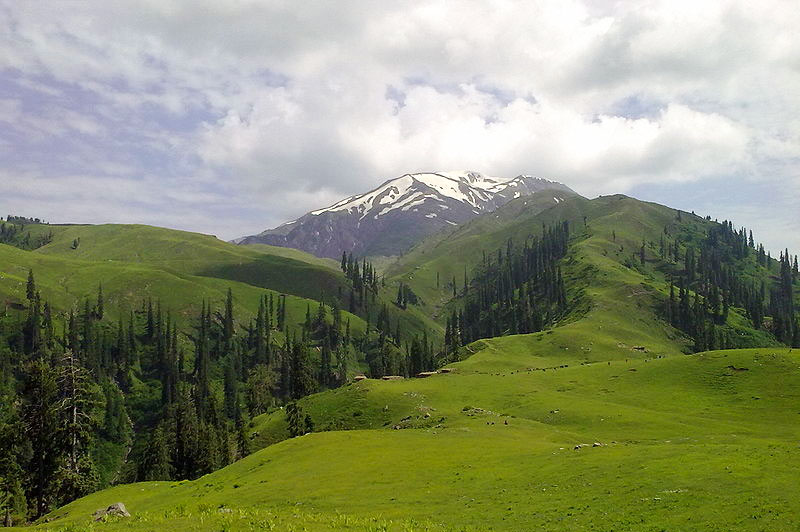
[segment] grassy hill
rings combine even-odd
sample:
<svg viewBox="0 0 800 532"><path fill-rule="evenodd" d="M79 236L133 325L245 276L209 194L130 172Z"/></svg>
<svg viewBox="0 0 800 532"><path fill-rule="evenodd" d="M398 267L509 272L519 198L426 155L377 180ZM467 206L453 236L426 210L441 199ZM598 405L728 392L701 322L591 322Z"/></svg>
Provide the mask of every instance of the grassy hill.
<svg viewBox="0 0 800 532"><path fill-rule="evenodd" d="M37 254L85 260L95 262L143 265L174 274L228 280L317 301L323 300L330 304L335 301L342 308L347 308L350 287L339 269L339 263L329 259L322 259L299 250L260 244L241 246L222 241L213 236L142 225L124 225L109 224L95 226L73 225L66 226L32 225L25 226L33 239L42 234L54 234L51 242L35 250ZM422 314L402 313L390 307L393 322L402 319L404 329L410 334L421 334L426 327L435 336L440 327ZM359 308L360 317L367 318L364 310ZM377 310L372 310L373 321Z"/></svg>
<svg viewBox="0 0 800 532"><path fill-rule="evenodd" d="M573 307L579 314L591 307L606 312L611 316L618 311L619 323L636 321L638 327L651 328L656 307L663 302L669 291L668 278L681 273L682 265L659 255L659 242L667 230L670 238L680 239L682 252L690 245L697 246L708 231L719 223L694 215L621 195L613 195L590 200L577 196L544 209L525 198L516 199L499 211L482 216L449 232L427 239L387 269L387 291L396 290L397 283L407 284L420 298L422 304L410 307L411 311L429 316L442 323L452 309L460 308L465 271L469 279L485 257L506 249L509 240L520 246L527 239L541 235L542 227L565 220L569 222L573 241L570 255L563 265L568 289L573 301L587 295ZM735 263L736 271L748 280L771 283L779 272L775 259L765 268L757 264L755 254ZM770 336L748 327L740 309L732 314L729 324L743 340L743 346L770 345ZM645 263L640 265L639 252L645 242ZM453 297L453 278L459 294ZM795 289L795 296L800 304L800 289ZM645 305L649 309L644 315L638 310Z"/></svg>
<svg viewBox="0 0 800 532"><path fill-rule="evenodd" d="M546 210L527 209L523 201L424 242L387 270L391 282L405 281L424 300L413 312L443 322L443 312L460 303L443 278L469 271L511 238L518 243L550 223L569 219L573 236L569 253L562 263L571 309L555 328L536 333L483 339L462 348L449 373L396 381L368 380L300 399L299 406L312 417L317 432L289 440L284 412L279 409L254 419L249 428L253 447L267 447L230 466L191 482L159 482L118 486L80 499L52 513L39 527L52 530L198 530L596 530L635 531L688 530L793 530L800 527L800 499L795 486L799 466L800 351L778 346L769 333L754 329L740 309L731 309L726 327L756 348L704 352L688 356L690 340L664 320L661 309L668 293L667 277L680 267L659 255L658 242L665 229L685 242L699 241L714 222L619 195L590 200L577 197ZM123 501L134 517L90 526L95 509ZM768 280L775 275L774 264L764 269L751 256L737 264L740 274ZM637 258L645 240L645 264Z"/></svg>
<svg viewBox="0 0 800 532"><path fill-rule="evenodd" d="M63 310L80 303L81 299L95 296L98 286L102 284L112 312L124 314L147 298L160 299L165 307L183 316L195 316L201 300L223 301L228 285L246 293L237 304L243 316L252 317L257 308L256 287L288 295L289 312L299 320L303 319L308 301L336 302L346 309L350 289L335 260L317 258L300 250L264 245L237 246L208 235L142 225L64 225L26 224L19 233L17 243L26 235L32 243L46 237L50 241L34 250L24 250L0 244L0 294L10 304L24 304L24 282L29 268L33 269L45 296ZM440 331L440 326L422 313L407 313L390 306L392 323L400 319L407 334L420 334L426 327L434 338ZM364 330L363 318L354 321L355 331ZM373 321L378 310L372 310Z"/></svg>
<svg viewBox="0 0 800 532"><path fill-rule="evenodd" d="M177 342L191 369L195 363L195 347L192 336L204 303L222 312L229 289L232 293L235 333L243 335L256 315L262 298L268 296L277 301L285 293L286 327L291 335L300 331L309 308L315 312L323 294L334 294L348 286L342 274L315 258L305 263L305 254L280 251L274 256L266 246L258 251L243 249L208 236L143 226L54 226L28 223L15 243L50 241L34 251L0 243L0 363L2 368L0 397L6 401L6 384L11 391L20 389L22 364L28 358L21 354L8 355L8 344L17 344L13 331L22 329L29 313L26 286L29 272L34 271L37 290L52 307L56 337L65 337L69 314L74 311L80 316L86 300L94 307L100 285L103 289L105 316L97 326L108 337L109 331L116 331L118 318L129 324L133 312L139 312L138 323L145 319L142 309L149 299L158 304L178 328ZM126 391L126 414L133 423L135 433L132 441L96 438L92 453L102 486L128 472L123 463L131 445L139 447L159 415L162 383L158 372L153 372L136 362L130 375L130 389ZM360 337L366 331L366 321L343 310L342 323L349 323L351 334ZM218 362L211 371L215 395L222 397L223 367ZM359 373L366 364L362 354L351 353L347 374ZM273 330L272 341L279 345L285 344L283 331ZM103 411L110 403L101 400L98 404Z"/></svg>
<svg viewBox="0 0 800 532"><path fill-rule="evenodd" d="M169 309L180 324L187 325L197 317L203 300L211 301L216 307L221 307L229 287L233 292L236 315L242 324L248 321L256 314L260 296L271 293L276 297L283 292L268 290L240 281L190 274L171 268L163 269L147 262L130 262L119 260L92 260L18 249L4 244L0 244L0 296L7 306L25 305L26 278L30 269L34 271L38 288L45 299L52 302L59 314L64 315L72 308L79 308L85 298L95 299L98 287L102 284L107 310L112 317L127 316L131 310L138 309L149 298L160 301L165 311ZM313 299L290 295L286 298L288 315L292 323L300 323L304 318L307 305L318 306ZM360 318L347 314L351 318L354 330L363 331L366 324Z"/></svg>
<svg viewBox="0 0 800 532"><path fill-rule="evenodd" d="M311 299L333 298L348 288L342 276L329 264L303 252L268 246L237 246L220 240L213 236L142 225L121 225L110 224L91 226L61 226L54 232L53 241L35 251L39 254L73 258L88 261L121 262L147 265L170 272L237 281ZM51 230L53 226L41 226L40 231Z"/></svg>
<svg viewBox="0 0 800 532"><path fill-rule="evenodd" d="M53 522L39 527L52 530L85 530L93 510L120 501L133 513L132 519L95 525L96 530L151 530L155 528L221 530L275 529L300 530L785 530L797 528L800 509L793 472L800 464L796 447L800 424L789 421L797 417L800 354L784 349L756 349L581 364L545 371L533 368L573 359L534 355L529 348L537 341L533 335L516 339L514 348L489 344L469 361L454 365L454 374L396 382L368 381L306 399L310 402L330 402L339 393L363 398L356 411L374 420L373 430L316 433L268 447L224 469L193 482L136 484L111 488L75 502L51 514ZM497 359L503 357L504 371L498 371Z"/></svg>

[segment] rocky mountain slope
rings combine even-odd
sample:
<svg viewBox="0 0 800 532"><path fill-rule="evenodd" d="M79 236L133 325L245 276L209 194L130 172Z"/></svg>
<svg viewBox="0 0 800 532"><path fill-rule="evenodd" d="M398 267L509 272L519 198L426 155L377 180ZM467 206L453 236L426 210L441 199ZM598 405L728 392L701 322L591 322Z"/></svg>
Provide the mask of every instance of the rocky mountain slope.
<svg viewBox="0 0 800 532"><path fill-rule="evenodd" d="M258 234L237 239L236 243L245 244L261 243L300 249L321 257L339 258L344 250L358 256L398 255L406 251L422 239L446 227L460 224L486 212L491 212L515 198L547 192L554 205L564 199L563 193L573 193L568 187L560 183L527 175L510 178L490 177L477 172L451 172L407 174L387 181L372 191L347 198L329 207L310 212L297 219Z"/></svg>

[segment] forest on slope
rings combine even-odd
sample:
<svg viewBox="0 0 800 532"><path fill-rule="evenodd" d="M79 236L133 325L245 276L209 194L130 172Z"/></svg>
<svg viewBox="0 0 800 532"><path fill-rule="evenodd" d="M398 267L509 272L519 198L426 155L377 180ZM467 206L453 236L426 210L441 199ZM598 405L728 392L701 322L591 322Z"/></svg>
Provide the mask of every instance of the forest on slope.
<svg viewBox="0 0 800 532"><path fill-rule="evenodd" d="M356 374L406 362L398 337L428 336L413 319L401 332L401 311L381 303L373 274L369 285L346 278L333 261L321 261L302 253L264 247L253 250L224 243L211 237L142 226L53 226L14 216L0 225L4 241L0 246L0 294L5 302L0 317L0 421L3 456L0 467L5 522L26 520L111 483L142 480L196 478L246 455L250 451L244 428L250 418L316 391L340 386ZM376 331L359 314L382 328L392 319L392 336ZM346 300L352 313L338 305ZM362 274L372 270L364 261Z"/></svg>
<svg viewBox="0 0 800 532"><path fill-rule="evenodd" d="M335 296L309 300L291 294L309 285L299 273L285 293L243 282L204 276L231 259L212 242L197 250L193 237L145 238L124 250L119 242L91 236L92 229L28 224L29 232L7 231L16 247L0 245L6 259L2 284L7 303L0 322L3 405L2 444L5 450L1 474L7 520L22 522L111 483L198 478L275 442L308 433L391 427L428 431L447 427L446 416L423 415L407 400L415 384L349 383L354 374L409 376L461 360L457 371L480 374L510 367L545 368L667 357L711 349L797 345L798 260L785 251L773 260L746 230L620 195L589 200L577 196L542 210L517 199L502 209L421 243L383 275L366 259L343 254L339 270L309 259L300 271L323 269L324 278L335 279ZM456 394L469 404L470 388L439 390L442 380L427 392L443 398ZM194 298L174 278L194 286L214 285L214 296ZM135 272L146 282L138 300L123 291ZM487 394L480 401L502 411L514 402ZM65 274L75 267L94 269L85 279ZM21 250L43 233L48 241L35 250ZM152 289L159 275L165 279L163 289ZM83 258L67 257L83 248ZM400 396L391 389L406 386Z"/></svg>

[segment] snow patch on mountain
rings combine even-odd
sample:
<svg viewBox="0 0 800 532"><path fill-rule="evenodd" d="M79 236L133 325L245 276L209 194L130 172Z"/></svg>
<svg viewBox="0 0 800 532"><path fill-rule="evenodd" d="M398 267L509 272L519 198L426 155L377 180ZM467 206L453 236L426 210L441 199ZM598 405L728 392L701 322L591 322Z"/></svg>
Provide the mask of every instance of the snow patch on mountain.
<svg viewBox="0 0 800 532"><path fill-rule="evenodd" d="M440 202L454 200L469 206L477 213L486 209L493 197L508 190L523 187L530 183L535 183L537 188L545 188L549 185L559 185L555 182L522 174L514 178L490 177L475 171L450 171L448 172L405 174L397 178L387 181L372 191L348 197L326 208L311 211L311 215L318 216L325 213L346 212L359 215L359 219L363 219L370 215L377 218L397 209L404 211L430 200ZM512 198L520 197L524 192L515 189ZM442 204L440 208L445 209L450 207Z"/></svg>
<svg viewBox="0 0 800 532"><path fill-rule="evenodd" d="M299 218L252 236L237 239L237 244L260 243L298 248L320 256L339 258L343 251L361 255L396 255L402 253L427 236L446 227L461 224L479 215L495 210L516 198L531 196L541 191L573 193L567 186L556 182L527 175L510 178L491 176L472 171L408 173L386 181L371 191L345 198L328 207L312 211ZM560 198L553 197L553 205L557 204Z"/></svg>

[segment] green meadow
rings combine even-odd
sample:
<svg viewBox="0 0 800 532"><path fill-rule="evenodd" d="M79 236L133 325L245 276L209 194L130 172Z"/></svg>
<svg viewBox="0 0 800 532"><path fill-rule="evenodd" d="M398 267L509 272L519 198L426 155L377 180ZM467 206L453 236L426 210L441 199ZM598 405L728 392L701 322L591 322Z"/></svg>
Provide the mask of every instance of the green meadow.
<svg viewBox="0 0 800 532"><path fill-rule="evenodd" d="M537 356L535 334L493 348L494 340L466 361L452 365L453 373L400 381L366 381L304 399L315 416L363 417L361 429L315 433L274 444L226 468L191 482L159 482L119 486L89 496L50 514L51 523L38 525L47 530L253 530L792 530L800 526L800 499L796 490L796 472L800 464L800 354L786 349L752 349L578 363L574 357ZM90 525L93 511L121 500L134 517Z"/></svg>
<svg viewBox="0 0 800 532"><path fill-rule="evenodd" d="M409 311L419 322L441 327L447 312L459 303L445 282L455 276L457 283L490 252L541 231L542 225L567 219L572 226L572 244L562 266L571 307L555 326L541 332L484 339L465 345L444 372L429 377L386 381L371 378L305 397L297 403L314 421L315 432L290 439L285 412L279 407L249 421L246 432L255 453L195 481L137 483L112 487L67 504L36 523L36 529L57 531L182 530L567 531L788 531L800 529L800 350L780 346L767 331L753 329L742 309L731 308L725 326L745 348L691 353L691 340L666 322L661 309L669 293L668 277L677 266L659 257L656 248L664 227L687 242L700 238L712 221L622 196L609 196L591 200L575 197L545 209L516 200L507 208L425 241L386 269L388 299L402 280L423 300ZM299 251L261 258L267 247L233 248L200 235L192 246L165 237L156 241L164 248L151 254L118 249L121 241L107 247L99 236L83 236L77 250L68 246L85 227L66 228L52 243L33 253L0 246L13 268L5 268L0 290L19 299L29 267L41 272L42 288L68 305L74 291L88 290L102 277L105 290L124 300L126 294L161 293L172 308L185 308L202 293L219 295L232 286L237 303L252 313L263 287L249 282L236 262L299 261ZM93 522L94 511L122 501L133 516ZM750 257L738 264L741 272L759 281L776 274ZM324 261L306 260L305 271L321 268L339 280ZM291 304L304 309L305 301L297 296ZM645 261L635 259L644 241ZM224 268L236 274L210 276ZM201 260L193 246L204 246Z"/></svg>

